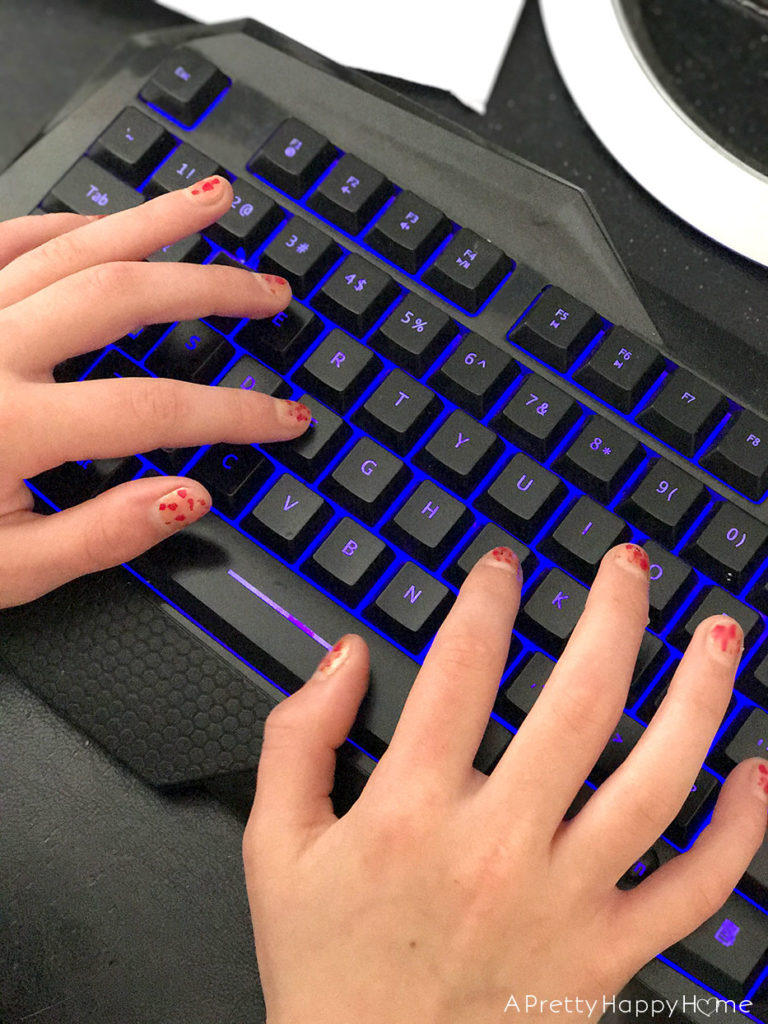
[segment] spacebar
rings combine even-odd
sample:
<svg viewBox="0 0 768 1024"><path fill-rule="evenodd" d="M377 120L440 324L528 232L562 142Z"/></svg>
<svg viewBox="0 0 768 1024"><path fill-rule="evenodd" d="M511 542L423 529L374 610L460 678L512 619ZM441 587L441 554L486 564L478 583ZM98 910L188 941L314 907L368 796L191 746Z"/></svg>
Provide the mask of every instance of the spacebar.
<svg viewBox="0 0 768 1024"><path fill-rule="evenodd" d="M353 735L369 745L370 752L377 756L390 740L419 665L324 594L212 513L171 537L133 563L136 570L226 644L284 690L292 692L313 674L321 657L344 633L355 632L364 638L370 650L371 684Z"/></svg>

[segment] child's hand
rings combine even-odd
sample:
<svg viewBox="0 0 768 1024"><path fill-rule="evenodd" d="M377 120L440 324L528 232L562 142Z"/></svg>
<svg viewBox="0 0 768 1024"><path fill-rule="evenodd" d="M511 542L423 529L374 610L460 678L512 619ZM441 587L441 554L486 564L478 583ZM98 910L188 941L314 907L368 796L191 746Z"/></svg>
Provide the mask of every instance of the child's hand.
<svg viewBox="0 0 768 1024"><path fill-rule="evenodd" d="M612 549L604 558L578 625L537 702L489 778L471 767L497 692L521 592L516 563L504 548L485 556L469 575L416 680L391 744L354 807L338 821L329 803L337 748L348 733L366 688L367 650L360 637L348 636L330 652L306 686L275 709L267 722L254 808L245 835L244 856L259 964L271 1024L438 1024L490 1024L519 1018L546 1021L598 1019L604 995L613 996L646 961L699 926L723 904L763 840L768 799L764 762L756 758L738 764L723 787L711 821L691 850L672 859L631 892L617 889L615 883L664 831L686 799L728 703L742 644L741 628L724 615L700 623L659 710L631 754L569 822L562 818L621 717L648 613L648 558L632 544ZM549 1012L548 1000L569 1000L570 1015L563 1004Z"/></svg>
<svg viewBox="0 0 768 1024"><path fill-rule="evenodd" d="M74 508L46 517L32 513L33 496L22 481L67 461L125 456L162 447L180 447L218 442L245 443L292 439L305 430L310 420L303 405L251 392L161 379L130 378L55 384L52 375L54 366L68 357L95 350L144 324L194 319L209 314L268 318L286 307L291 291L282 279L227 267L143 262L144 258L166 245L200 230L225 213L232 201L232 188L224 178L215 178L103 219L61 214L20 218L0 225L0 607L25 602L81 574L116 565L137 555L208 510L211 496L200 484L178 477L145 479L120 485Z"/></svg>

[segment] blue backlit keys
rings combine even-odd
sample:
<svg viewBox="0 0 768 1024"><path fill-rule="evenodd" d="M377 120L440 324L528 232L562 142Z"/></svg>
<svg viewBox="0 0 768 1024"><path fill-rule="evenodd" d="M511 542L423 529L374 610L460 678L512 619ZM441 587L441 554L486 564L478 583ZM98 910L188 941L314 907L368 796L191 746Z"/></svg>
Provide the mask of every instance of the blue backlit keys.
<svg viewBox="0 0 768 1024"><path fill-rule="evenodd" d="M140 96L144 101L160 109L185 127L190 127L229 84L229 79L212 63L192 49L180 47L164 60L141 89Z"/></svg>

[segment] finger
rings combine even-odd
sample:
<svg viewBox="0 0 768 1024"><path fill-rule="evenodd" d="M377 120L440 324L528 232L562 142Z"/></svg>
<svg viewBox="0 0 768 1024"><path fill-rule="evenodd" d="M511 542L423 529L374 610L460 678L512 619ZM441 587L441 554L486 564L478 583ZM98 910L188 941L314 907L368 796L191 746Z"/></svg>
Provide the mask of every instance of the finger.
<svg viewBox="0 0 768 1024"><path fill-rule="evenodd" d="M290 289L284 279L233 267L168 263L114 262L83 270L52 284L0 312L0 330L3 334L3 362L6 367L21 375L39 378L49 373L56 364L71 356L95 350L144 324L196 319L210 314L257 318L272 317L290 302Z"/></svg>
<svg viewBox="0 0 768 1024"><path fill-rule="evenodd" d="M306 838L336 821L330 798L336 766L336 750L345 740L352 726L367 687L369 664L367 646L360 636L349 634L328 651L311 678L301 689L278 705L267 718L258 770L257 787L248 832L264 835L271 843L281 831Z"/></svg>
<svg viewBox="0 0 768 1024"><path fill-rule="evenodd" d="M32 295L56 281L87 268L122 260L142 260L162 247L206 227L225 213L233 200L232 187L224 177L217 176L183 189L175 190L128 210L94 219L98 221L61 237L41 238L42 244L21 256L0 273L0 306L6 306ZM45 223L52 217L69 215L50 215L31 219Z"/></svg>
<svg viewBox="0 0 768 1024"><path fill-rule="evenodd" d="M690 933L720 909L746 870L765 837L768 796L768 762L753 758L742 762L733 770L723 786L708 827L704 829L690 850L667 862L632 891L617 893L617 930L624 935L632 935L643 963Z"/></svg>
<svg viewBox="0 0 768 1024"><path fill-rule="evenodd" d="M27 602L79 576L111 567L132 559L171 534L197 520L210 509L211 496L201 484L181 477L155 477L125 483L75 507L47 516L25 511L0 519L0 548L3 552L3 573L0 582L0 608Z"/></svg>
<svg viewBox="0 0 768 1024"><path fill-rule="evenodd" d="M587 871L597 878L609 877L613 884L655 842L677 814L690 791L728 706L742 649L743 634L736 621L724 615L708 618L699 624L675 673L666 696L637 745L624 762L601 786L563 833L562 846L564 855L579 848L592 850ZM606 835L613 837L608 844L599 840ZM674 760L668 757L674 749Z"/></svg>
<svg viewBox="0 0 768 1024"><path fill-rule="evenodd" d="M457 778L466 777L485 731L509 650L512 629L519 605L522 576L518 560L510 549L500 547L484 555L468 574L450 611L437 633L407 699L386 757L387 770L410 775L415 771L435 773L448 783Z"/></svg>
<svg viewBox="0 0 768 1024"><path fill-rule="evenodd" d="M69 213L58 213L41 216L31 216L15 218L0 223L0 270L24 253L45 243L51 239L65 234L100 219L100 215L86 216ZM0 305L4 305L1 287L0 289Z"/></svg>
<svg viewBox="0 0 768 1024"><path fill-rule="evenodd" d="M599 757L624 708L634 666L648 617L648 558L642 548L629 544L613 548L604 557L592 586L583 613L538 699L491 775L484 795L487 800L508 805L513 799L517 809L539 828L556 830L572 800Z"/></svg>
<svg viewBox="0 0 768 1024"><path fill-rule="evenodd" d="M119 378L59 384L29 384L18 387L13 408L8 410L7 424L0 411L5 466L26 478L68 461L117 457L162 447L177 448L214 443L247 444L294 439L310 425L311 413L304 404L238 388L205 386L163 378Z"/></svg>

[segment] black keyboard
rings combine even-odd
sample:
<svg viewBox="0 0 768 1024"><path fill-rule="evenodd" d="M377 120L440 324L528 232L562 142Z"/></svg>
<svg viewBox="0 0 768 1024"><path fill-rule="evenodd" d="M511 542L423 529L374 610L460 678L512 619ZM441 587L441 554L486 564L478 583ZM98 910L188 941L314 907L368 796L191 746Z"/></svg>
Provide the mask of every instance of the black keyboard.
<svg viewBox="0 0 768 1024"><path fill-rule="evenodd" d="M131 573L225 650L232 671L214 703L200 704L188 679L175 711L193 721L183 746L163 733L164 701L132 709L128 726L123 682L106 677L90 696L63 709L150 783L161 785L253 767L253 758L235 756L217 707L236 716L258 676L287 693L300 686L339 635L358 631L371 649L372 689L351 739L371 759L384 751L425 651L467 572L480 554L501 543L516 551L526 574L521 607L496 707L475 765L490 772L532 706L577 620L601 558L611 546L629 540L643 544L651 559L650 614L625 713L585 786L582 799L622 761L654 714L695 626L710 613L728 612L743 626L746 647L732 704L694 787L669 831L620 882L631 887L692 842L706 822L725 775L739 760L761 753L768 740L768 573L768 423L697 371L670 359L581 193L437 120L369 78L333 66L249 22L140 37L0 180L4 214L112 213L217 172L232 181L236 202L217 225L157 252L151 259L235 263L287 277L295 295L287 309L267 322L218 318L146 327L99 352L59 365L57 380L155 375L298 398L313 411L313 427L296 443L150 451L121 459L68 464L29 482L48 510L68 507L119 482L148 474L183 473L202 481L214 494L214 512L127 567ZM639 974L638 982L661 998L719 995L759 1005L768 991L768 855L761 851L723 911ZM88 700L109 724L92 729Z"/></svg>

